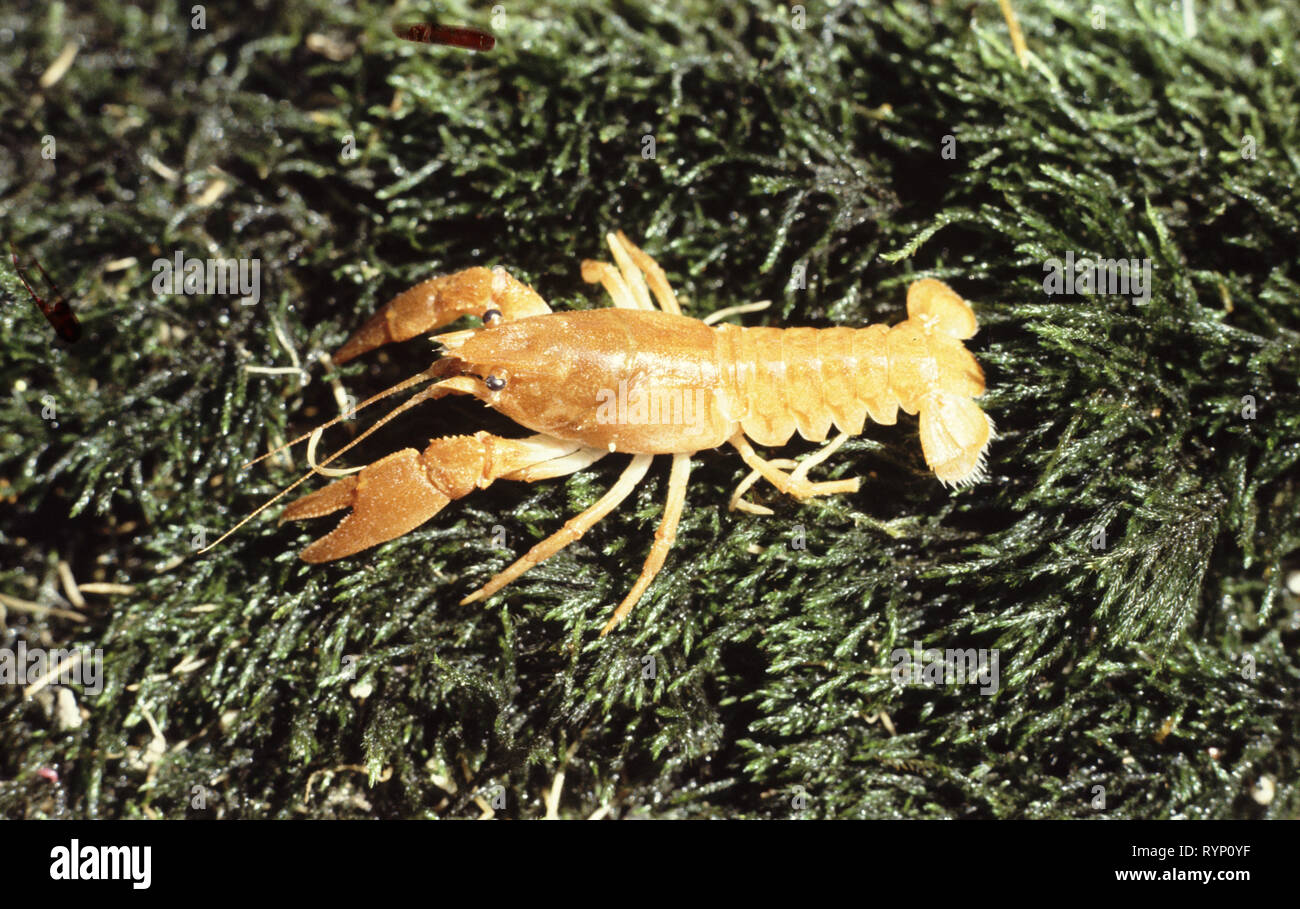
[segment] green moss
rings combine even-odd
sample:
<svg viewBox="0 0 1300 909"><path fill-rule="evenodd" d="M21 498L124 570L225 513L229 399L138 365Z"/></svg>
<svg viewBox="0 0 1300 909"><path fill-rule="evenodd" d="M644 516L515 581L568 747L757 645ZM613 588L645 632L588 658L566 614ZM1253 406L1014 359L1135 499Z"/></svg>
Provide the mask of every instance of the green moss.
<svg viewBox="0 0 1300 909"><path fill-rule="evenodd" d="M1284 583L1299 568L1300 350L1297 15L1248 1L1205 9L1192 39L1170 3L1015 3L1034 58L1020 67L995 4L809 4L803 30L782 5L510 4L501 23L471 5L426 6L405 17L490 26L499 43L486 55L395 40L388 5L302 3L252 18L237 4L207 4L207 29L194 30L170 8L51 4L38 14L0 13L0 231L59 280L86 330L79 345L58 346L5 259L0 264L0 593L65 608L55 566L65 559L78 579L133 584L134 595L89 595L86 623L8 610L0 645L102 647L107 681L79 729L61 731L47 703L1 686L0 816L478 816L473 795L505 793L507 816L541 817L556 771L564 765L563 816L1093 817L1096 785L1111 817L1297 815L1297 598ZM860 495L800 504L757 490L774 517L727 512L726 499L745 470L733 452L700 452L676 549L630 621L604 641L594 634L637 573L661 511L663 464L618 513L482 607L457 601L609 486L623 464L615 458L567 481L493 486L406 537L335 565L306 567L295 552L329 523L279 527L265 514L208 555L193 552L297 476L280 461L242 472L241 463L336 411L330 374L318 360L389 296L431 273L500 262L561 308L606 305L577 270L621 226L662 262L693 315L753 299L777 301L747 324L856 325L900 319L907 284L922 273L947 280L976 305L982 331L972 343L990 379L984 404L999 425L987 484L950 493L925 472L913 421L867 428L823 473L866 478ZM262 300L155 294L151 262L176 254L260 259ZM1043 261L1066 254L1151 259L1152 298L1045 296ZM998 649L1001 687L895 685L890 652L914 645ZM446 401L424 407L357 448L355 464L438 435L511 425L474 404ZM350 392L364 396L426 364L429 348L417 340L338 371ZM67 75L43 91L38 77L74 35L85 38ZM290 367L296 356L310 375L249 373L245 366ZM1277 781L1267 806L1250 797L1261 776ZM341 60L324 55L312 32L332 38ZM216 202L199 204L216 179L228 185Z"/></svg>

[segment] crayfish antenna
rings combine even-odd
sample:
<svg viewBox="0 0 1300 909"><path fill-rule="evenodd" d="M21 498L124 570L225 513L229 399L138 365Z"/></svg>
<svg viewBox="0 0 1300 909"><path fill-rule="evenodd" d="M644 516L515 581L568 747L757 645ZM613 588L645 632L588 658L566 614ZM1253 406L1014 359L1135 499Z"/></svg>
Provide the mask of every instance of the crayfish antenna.
<svg viewBox="0 0 1300 909"><path fill-rule="evenodd" d="M443 371L437 370L438 363L433 367L394 385L370 397L350 410L279 446L241 465L240 469L245 470L268 458L286 450L318 433L354 416L359 411L387 397L411 387L440 376Z"/></svg>
<svg viewBox="0 0 1300 909"><path fill-rule="evenodd" d="M465 390L456 384L458 380L453 378L424 389L390 411L379 420L337 451L313 466L310 470L238 522L235 526L197 553L202 554L212 549L236 532L251 520L318 472L320 468L327 465L361 442L397 416L420 403L442 396L452 390ZM438 367L448 361L439 361L430 369L395 386L364 403L370 403L422 379L432 378L439 374ZM313 430L295 441L312 437L319 430ZM325 425L336 423L337 419Z"/></svg>

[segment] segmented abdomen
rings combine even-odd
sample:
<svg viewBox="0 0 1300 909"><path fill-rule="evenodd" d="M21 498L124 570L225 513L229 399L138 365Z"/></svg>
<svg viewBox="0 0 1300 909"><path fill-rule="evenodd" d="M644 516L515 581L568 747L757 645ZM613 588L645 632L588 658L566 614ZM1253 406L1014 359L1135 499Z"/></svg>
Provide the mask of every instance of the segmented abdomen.
<svg viewBox="0 0 1300 909"><path fill-rule="evenodd" d="M876 423L895 424L900 401L890 385L890 350L892 329L877 323L862 329L842 328L823 329L719 326L716 354L733 419L737 420L747 435L760 445L775 446L786 443L796 430L809 441L825 441L832 426L854 435L861 433L867 415Z"/></svg>

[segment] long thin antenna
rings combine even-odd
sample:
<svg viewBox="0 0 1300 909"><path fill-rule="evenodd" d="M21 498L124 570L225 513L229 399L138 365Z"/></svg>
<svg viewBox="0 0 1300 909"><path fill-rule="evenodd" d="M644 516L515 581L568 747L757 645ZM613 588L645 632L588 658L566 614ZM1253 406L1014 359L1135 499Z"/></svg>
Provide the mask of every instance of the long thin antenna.
<svg viewBox="0 0 1300 909"><path fill-rule="evenodd" d="M422 390L392 410L370 427L316 466L326 466L379 429L388 422L412 407L427 400L435 399L455 390L471 392L475 390L474 379L467 377L453 377ZM252 512L212 543L199 550L198 555L207 552L236 532L252 519L285 496L316 473L314 469L309 471ZM311 432L302 438L310 437ZM433 372L433 368L425 372Z"/></svg>
<svg viewBox="0 0 1300 909"><path fill-rule="evenodd" d="M309 438L315 433L329 428L351 417L361 410L382 399L417 384L438 377L432 366L429 370L419 373L376 394L344 413L284 444L242 465L240 469L244 470Z"/></svg>

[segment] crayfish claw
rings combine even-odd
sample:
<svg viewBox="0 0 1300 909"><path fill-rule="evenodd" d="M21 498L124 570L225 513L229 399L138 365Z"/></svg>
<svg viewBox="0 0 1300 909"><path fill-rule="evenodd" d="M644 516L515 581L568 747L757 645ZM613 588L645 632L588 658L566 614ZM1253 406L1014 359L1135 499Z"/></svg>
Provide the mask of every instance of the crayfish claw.
<svg viewBox="0 0 1300 909"><path fill-rule="evenodd" d="M392 454L368 466L359 473L336 481L323 489L296 500L285 509L282 520L294 520L322 516L349 506L352 510L332 532L310 544L299 554L305 562L318 563L339 559L400 536L416 528L434 516L451 500L431 483L415 449L408 448Z"/></svg>

